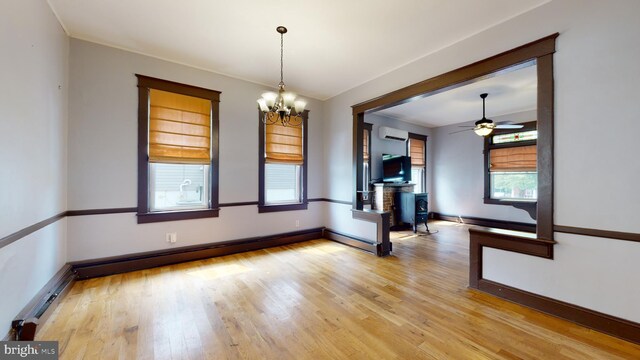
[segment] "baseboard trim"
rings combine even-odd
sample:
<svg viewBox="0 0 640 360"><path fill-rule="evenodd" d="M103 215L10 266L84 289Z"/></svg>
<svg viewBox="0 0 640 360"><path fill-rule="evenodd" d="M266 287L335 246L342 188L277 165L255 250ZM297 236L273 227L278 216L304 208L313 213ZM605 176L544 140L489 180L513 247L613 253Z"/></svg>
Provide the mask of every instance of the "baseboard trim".
<svg viewBox="0 0 640 360"><path fill-rule="evenodd" d="M558 317L594 330L638 344L640 344L640 324L561 301L522 290L481 278L477 289L484 292L518 304L526 306L553 316Z"/></svg>
<svg viewBox="0 0 640 360"><path fill-rule="evenodd" d="M536 233L536 224L532 224L517 222L502 220L491 219L463 216L457 216L444 214L433 212L431 217L436 220L441 220L453 222L459 222L460 217L464 224L474 225L518 231L520 231Z"/></svg>
<svg viewBox="0 0 640 360"><path fill-rule="evenodd" d="M70 265L66 264L57 272L21 311L16 317L12 323L12 329L8 336L11 339L23 341L30 341L34 339L38 329L38 325L44 323L53 312L59 303L71 289L76 277Z"/></svg>
<svg viewBox="0 0 640 360"><path fill-rule="evenodd" d="M99 277L162 266L243 252L256 250L310 240L322 238L322 228L314 228L306 230L221 242L190 246L173 249L131 254L120 256L74 262L69 263L79 279Z"/></svg>
<svg viewBox="0 0 640 360"><path fill-rule="evenodd" d="M329 229L325 228L323 231L323 238L337 242L369 252L373 254L377 253L377 244L373 242L354 236L346 234Z"/></svg>

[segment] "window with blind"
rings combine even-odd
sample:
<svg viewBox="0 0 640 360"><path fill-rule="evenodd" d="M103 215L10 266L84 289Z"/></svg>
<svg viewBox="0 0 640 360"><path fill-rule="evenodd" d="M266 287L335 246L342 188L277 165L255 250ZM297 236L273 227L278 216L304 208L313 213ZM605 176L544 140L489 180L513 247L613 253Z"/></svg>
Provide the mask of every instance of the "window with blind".
<svg viewBox="0 0 640 360"><path fill-rule="evenodd" d="M426 192L426 136L410 133L407 143L407 153L411 160L411 183L415 184L414 189L414 193L422 193Z"/></svg>
<svg viewBox="0 0 640 360"><path fill-rule="evenodd" d="M307 159L307 122L308 112L304 112L302 126L285 126L280 120L273 124L265 124L259 121L259 132L260 136L259 143L260 151L259 168L259 212L265 212L307 209L306 185Z"/></svg>
<svg viewBox="0 0 640 360"><path fill-rule="evenodd" d="M363 190L368 191L370 190L371 172L371 156L372 150L371 145L372 139L371 141L372 124L364 123L363 138ZM366 199L367 200L363 199L365 204L369 204L371 201L369 194L367 194Z"/></svg>
<svg viewBox="0 0 640 360"><path fill-rule="evenodd" d="M220 92L138 75L139 94L138 222L153 222L218 216L218 193L218 105Z"/></svg>
<svg viewBox="0 0 640 360"><path fill-rule="evenodd" d="M501 132L486 138L486 149L487 179L488 183L485 187L485 199L501 202L535 202L537 198L537 131L534 124L532 129L522 129L515 132Z"/></svg>

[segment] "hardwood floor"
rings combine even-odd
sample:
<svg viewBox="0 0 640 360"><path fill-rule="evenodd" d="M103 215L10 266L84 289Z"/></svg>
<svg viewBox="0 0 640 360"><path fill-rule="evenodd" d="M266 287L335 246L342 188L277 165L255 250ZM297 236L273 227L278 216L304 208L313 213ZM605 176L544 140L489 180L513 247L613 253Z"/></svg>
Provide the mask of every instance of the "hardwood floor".
<svg viewBox="0 0 640 360"><path fill-rule="evenodd" d="M394 233L393 256L380 258L331 241L317 240L280 247L77 282L37 335L38 340L58 340L62 359L399 359L640 359L640 346L632 344L491 296L468 289L468 234L466 226L434 221L429 228L440 230L433 236L417 236Z"/></svg>

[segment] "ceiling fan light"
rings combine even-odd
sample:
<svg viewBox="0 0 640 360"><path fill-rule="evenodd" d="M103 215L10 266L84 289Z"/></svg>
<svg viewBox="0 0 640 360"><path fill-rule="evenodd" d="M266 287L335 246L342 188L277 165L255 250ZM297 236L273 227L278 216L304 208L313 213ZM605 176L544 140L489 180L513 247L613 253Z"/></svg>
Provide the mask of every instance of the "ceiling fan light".
<svg viewBox="0 0 640 360"><path fill-rule="evenodd" d="M477 126L472 130L479 136L486 136L492 133L493 129L493 128L481 126Z"/></svg>

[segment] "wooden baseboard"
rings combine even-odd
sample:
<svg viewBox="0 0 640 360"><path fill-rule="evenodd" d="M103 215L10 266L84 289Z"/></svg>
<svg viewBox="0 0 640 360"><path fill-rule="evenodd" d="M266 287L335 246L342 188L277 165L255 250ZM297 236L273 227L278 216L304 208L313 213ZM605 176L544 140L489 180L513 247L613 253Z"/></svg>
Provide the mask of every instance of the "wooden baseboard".
<svg viewBox="0 0 640 360"><path fill-rule="evenodd" d="M16 317L12 323L12 329L8 335L9 339L21 340L28 341L33 340L38 329L38 324L42 324L53 312L59 303L70 290L76 278L71 266L66 263L52 278L34 297L22 310Z"/></svg>
<svg viewBox="0 0 640 360"><path fill-rule="evenodd" d="M460 222L461 217L463 224L476 225L494 228L498 228L517 231L522 231L536 233L536 224L523 223L503 220L499 220L464 216L459 216L449 215L433 212L430 216L435 220L441 220L453 222Z"/></svg>
<svg viewBox="0 0 640 360"><path fill-rule="evenodd" d="M479 280L477 289L490 294L534 309L578 324L634 343L640 344L640 324L568 303L543 296L484 279Z"/></svg>
<svg viewBox="0 0 640 360"><path fill-rule="evenodd" d="M373 242L360 238L350 235L342 233L329 229L325 228L323 232L323 237L330 240L334 241L369 252L377 255L377 244Z"/></svg>
<svg viewBox="0 0 640 360"><path fill-rule="evenodd" d="M104 276L185 262L249 251L284 245L304 241L321 238L323 228L314 228L306 230L230 241L184 247L166 250L155 251L98 259L88 260L70 263L79 279L83 279Z"/></svg>

